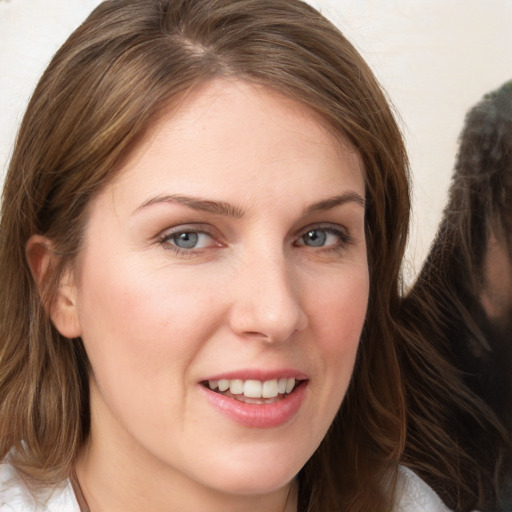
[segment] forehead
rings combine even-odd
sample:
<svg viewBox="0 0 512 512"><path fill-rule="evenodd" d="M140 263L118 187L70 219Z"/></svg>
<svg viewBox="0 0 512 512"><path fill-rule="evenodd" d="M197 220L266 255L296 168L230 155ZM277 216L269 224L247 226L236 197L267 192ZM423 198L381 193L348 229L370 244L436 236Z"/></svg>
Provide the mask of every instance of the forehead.
<svg viewBox="0 0 512 512"><path fill-rule="evenodd" d="M237 80L218 79L197 87L172 105L147 133L144 139L131 153L120 169L121 181L127 181L144 171L146 181L161 179L161 169L169 169L175 184L182 180L194 185L222 176L226 187L237 178L246 180L244 188L257 187L260 178L272 172L276 181L285 176L294 180L293 165L298 177L308 177L313 181L321 175L340 182L349 177L359 189L364 188L363 165L359 154L346 138L329 127L322 117L310 108L264 87ZM303 171L309 166L309 174Z"/></svg>

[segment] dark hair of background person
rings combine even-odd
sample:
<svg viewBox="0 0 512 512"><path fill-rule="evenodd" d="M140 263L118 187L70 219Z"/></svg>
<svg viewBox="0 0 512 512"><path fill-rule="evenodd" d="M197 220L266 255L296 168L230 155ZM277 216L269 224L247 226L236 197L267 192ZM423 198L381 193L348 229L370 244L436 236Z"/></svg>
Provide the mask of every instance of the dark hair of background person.
<svg viewBox="0 0 512 512"><path fill-rule="evenodd" d="M420 475L436 489L448 504L454 508L455 487L431 448L446 446L445 452L458 460L459 452L449 452L448 447L454 442L474 459L474 467L461 463L461 470L470 492L460 496L460 510L510 510L512 491L512 348L512 235L512 81L486 96L466 116L447 204L438 232L419 277L403 302L402 314L406 335L412 342L404 345L404 356L410 377L421 356L425 362L423 373L429 371L429 392L440 397L437 407L444 410L445 431L440 436L437 428L425 429L425 418L436 413L415 389L421 377L411 379L408 401L412 419L409 424L406 458ZM470 410L446 406L446 402L456 389L471 395L471 400L480 403L485 415L474 416ZM492 260L497 247L506 263L501 277L504 288L509 282L509 288L501 290L490 281L489 269L501 263ZM495 312L490 316L483 305L484 294L491 297ZM412 442L414 438L423 439L426 449L419 452ZM436 366L431 364L437 360L441 362Z"/></svg>

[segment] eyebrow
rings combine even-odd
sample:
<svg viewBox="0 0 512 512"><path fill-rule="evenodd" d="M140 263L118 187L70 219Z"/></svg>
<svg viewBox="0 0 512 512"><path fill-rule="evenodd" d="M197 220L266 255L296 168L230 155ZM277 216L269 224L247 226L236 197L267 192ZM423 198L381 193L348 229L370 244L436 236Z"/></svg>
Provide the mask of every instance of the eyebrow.
<svg viewBox="0 0 512 512"><path fill-rule="evenodd" d="M183 205L191 209L228 217L242 218L246 212L241 208L223 201L214 201L186 195L176 194L169 194L167 195L160 195L150 198L134 210L134 214L154 204L167 203L175 203ZM351 191L320 201L309 206L304 210L304 215L312 214L317 212L329 210L335 207L352 202L357 204L364 208L365 206L365 200L362 196L355 192Z"/></svg>
<svg viewBox="0 0 512 512"><path fill-rule="evenodd" d="M240 218L244 216L244 211L240 208L229 203L221 201L217 201L207 200L191 196L176 194L169 195L161 195L148 199L133 212L133 214L154 204L165 203L174 203L181 204L191 209L228 217Z"/></svg>
<svg viewBox="0 0 512 512"><path fill-rule="evenodd" d="M359 194L355 192L349 191L340 195L320 201L311 205L305 209L305 215L311 214L317 212L329 210L335 207L348 203L355 203L360 206L364 208L366 203L365 199Z"/></svg>

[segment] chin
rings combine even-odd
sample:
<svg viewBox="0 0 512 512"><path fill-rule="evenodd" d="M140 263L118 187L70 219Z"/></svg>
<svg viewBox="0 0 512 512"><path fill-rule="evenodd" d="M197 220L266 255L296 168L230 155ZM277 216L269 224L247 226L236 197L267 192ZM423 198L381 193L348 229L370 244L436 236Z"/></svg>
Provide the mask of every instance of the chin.
<svg viewBox="0 0 512 512"><path fill-rule="evenodd" d="M257 475L253 475L246 478L238 478L230 482L228 486L226 486L226 481L222 482L221 491L227 494L243 496L260 495L265 495L276 491L289 485L297 475L288 476L287 478L270 478L263 481L259 480Z"/></svg>
<svg viewBox="0 0 512 512"><path fill-rule="evenodd" d="M280 464L280 461L273 458L266 464L255 465L250 463L244 464L234 464L233 461L227 461L222 465L222 469L217 471L214 475L210 474L208 479L203 481L205 485L211 488L215 488L227 494L238 495L262 495L267 494L287 486L297 475L301 468L287 464Z"/></svg>

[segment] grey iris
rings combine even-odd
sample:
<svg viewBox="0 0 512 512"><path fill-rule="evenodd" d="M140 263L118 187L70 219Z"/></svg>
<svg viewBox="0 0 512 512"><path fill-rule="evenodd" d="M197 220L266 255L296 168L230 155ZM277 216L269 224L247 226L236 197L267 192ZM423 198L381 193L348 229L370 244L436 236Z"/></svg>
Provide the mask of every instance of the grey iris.
<svg viewBox="0 0 512 512"><path fill-rule="evenodd" d="M317 230L310 230L303 236L303 240L306 246L307 245L315 247L319 247L325 245L327 234L325 231Z"/></svg>
<svg viewBox="0 0 512 512"><path fill-rule="evenodd" d="M176 245L180 248L187 249L192 249L197 245L198 241L198 233L192 233L184 232L186 233L181 233L175 236L173 240Z"/></svg>

